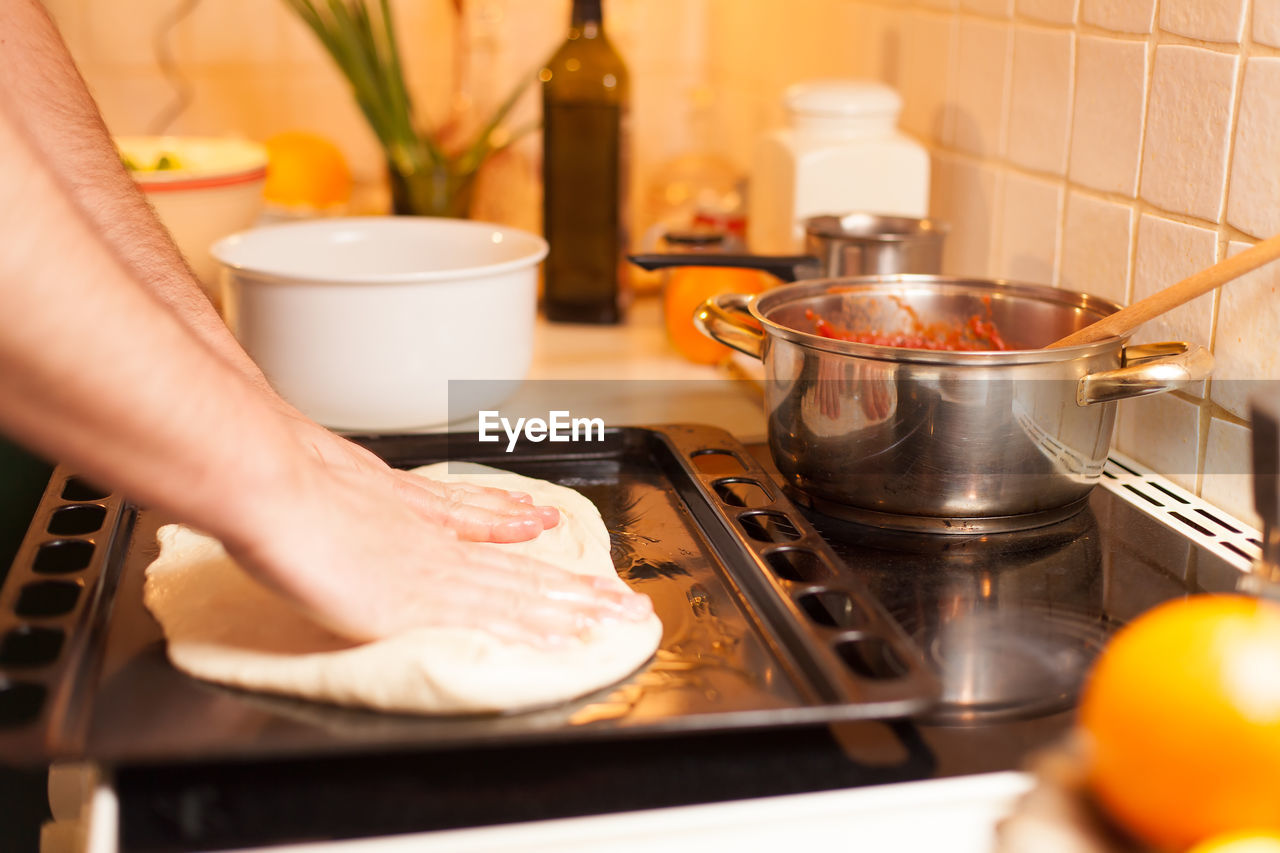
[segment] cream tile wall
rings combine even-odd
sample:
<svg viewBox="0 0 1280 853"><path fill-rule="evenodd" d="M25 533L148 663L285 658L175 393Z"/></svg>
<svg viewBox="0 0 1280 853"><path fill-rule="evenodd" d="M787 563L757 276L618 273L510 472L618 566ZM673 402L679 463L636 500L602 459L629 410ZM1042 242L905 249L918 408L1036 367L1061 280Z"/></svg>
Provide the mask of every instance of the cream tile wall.
<svg viewBox="0 0 1280 853"><path fill-rule="evenodd" d="M1144 41L1123 40L1083 34L1079 39L1074 101L1090 107L1073 111L1069 144L1070 154L1068 175L1072 183L1095 190L1134 197L1137 193L1148 82L1149 45Z"/></svg>
<svg viewBox="0 0 1280 853"><path fill-rule="evenodd" d="M932 212L953 225L943 264L950 273L1015 277L1088 291L1125 303L1280 230L1280 0L605 0L609 31L629 61L634 81L633 215L639 234L654 215L647 192L664 165L681 154L710 150L746 173L756 136L782 120L780 93L792 82L822 75L883 79L905 96L901 124L933 152ZM120 133L153 131L181 92L190 99L164 129L188 133L239 133L259 139L284 128L313 128L338 140L375 199L382 171L376 146L328 61L281 0L200 0L185 17L181 0L48 0L113 130ZM1191 393L1122 403L1117 447L1239 515L1252 516L1247 484L1248 396L1280 380L1280 267L1260 271L1171 315L1141 333L1195 340L1213 348L1220 364L1213 380ZM396 0L414 96L429 119L446 113L456 78L482 108L491 105L517 76L545 57L564 29L569 0ZM480 215L538 228L538 145L531 136L489 173L481 192ZM464 29L454 50L454 3L464 7ZM537 115L532 95L520 107L525 118Z"/></svg>
<svg viewBox="0 0 1280 853"><path fill-rule="evenodd" d="M1033 171L1061 175L1066 170L1074 76L1075 34L1063 29L1028 26L1015 30L1011 81L1007 157L1010 162Z"/></svg>

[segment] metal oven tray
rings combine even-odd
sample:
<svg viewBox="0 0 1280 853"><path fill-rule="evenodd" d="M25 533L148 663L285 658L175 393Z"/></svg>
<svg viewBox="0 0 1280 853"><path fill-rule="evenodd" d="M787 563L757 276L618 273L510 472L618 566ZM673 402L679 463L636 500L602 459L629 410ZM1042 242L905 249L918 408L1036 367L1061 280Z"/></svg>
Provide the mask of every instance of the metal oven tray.
<svg viewBox="0 0 1280 853"><path fill-rule="evenodd" d="M390 715L234 690L192 679L168 665L159 628L141 604L143 570L156 554L155 530L166 520L97 490L61 467L55 472L0 595L0 755L15 763L78 756L119 764L413 750L791 725L909 715L929 705L939 693L936 679L906 635L789 502L747 450L725 431L698 426L611 429L602 443L521 444L511 454L463 435L384 436L358 439L394 465L405 468L443 459L478 461L572 486L596 502L611 533L615 566L629 585L651 596L665 629L660 650L646 667L620 683L563 705L518 714L448 717Z"/></svg>

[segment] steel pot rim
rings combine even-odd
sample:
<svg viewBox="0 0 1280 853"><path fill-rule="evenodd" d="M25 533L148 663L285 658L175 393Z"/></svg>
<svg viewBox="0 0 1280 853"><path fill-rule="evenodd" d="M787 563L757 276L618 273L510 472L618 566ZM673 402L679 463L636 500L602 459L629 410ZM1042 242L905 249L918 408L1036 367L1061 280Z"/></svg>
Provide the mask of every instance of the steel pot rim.
<svg viewBox="0 0 1280 853"><path fill-rule="evenodd" d="M955 366L964 365L994 367L1017 364L1050 364L1070 361L1122 346L1127 337L1114 337L1092 343L1052 349L1037 348L1000 351L961 351L912 349L834 339L784 326L765 315L784 305L813 296L842 292L874 294L914 287L954 292L979 291L996 299L1016 298L1053 303L1095 315L1099 319L1121 309L1117 303L1087 293L1048 286L1000 279L918 274L853 276L809 280L776 288L750 299L745 307L767 334L811 349L881 361Z"/></svg>
<svg viewBox="0 0 1280 853"><path fill-rule="evenodd" d="M898 216L859 211L813 216L804 220L804 228L806 235L825 240L835 244L854 243L893 243L935 241L942 241L950 231L949 224L939 219Z"/></svg>

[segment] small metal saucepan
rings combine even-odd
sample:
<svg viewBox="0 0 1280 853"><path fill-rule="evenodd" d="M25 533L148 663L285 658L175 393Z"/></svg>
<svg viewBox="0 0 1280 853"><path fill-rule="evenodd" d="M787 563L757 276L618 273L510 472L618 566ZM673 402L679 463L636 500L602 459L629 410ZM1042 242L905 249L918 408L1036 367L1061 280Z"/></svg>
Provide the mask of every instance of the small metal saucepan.
<svg viewBox="0 0 1280 853"><path fill-rule="evenodd" d="M1023 529L1058 521L1080 510L1101 473L1110 445L1117 400L1167 391L1208 376L1213 357L1200 345L1179 342L1129 346L1125 337L1058 349L1038 349L1120 308L1116 304L1090 295L1040 285L922 275L822 279L781 287L760 296L724 295L709 299L695 319L703 333L763 362L770 451L776 465L800 502L831 515L898 530L968 533ZM957 328L972 321L993 322L1011 349L1006 351L948 351L913 349L835 339L816 332L817 318L841 330L888 332L938 323Z"/></svg>
<svg viewBox="0 0 1280 853"><path fill-rule="evenodd" d="M937 220L884 216L870 213L857 212L841 215L822 215L805 220L805 255L761 255L720 253L684 254L663 253L630 255L629 260L642 268L651 270L677 266L709 266L757 269L773 274L785 282L808 279L859 275L909 273L936 273L940 270L942 246L948 228Z"/></svg>

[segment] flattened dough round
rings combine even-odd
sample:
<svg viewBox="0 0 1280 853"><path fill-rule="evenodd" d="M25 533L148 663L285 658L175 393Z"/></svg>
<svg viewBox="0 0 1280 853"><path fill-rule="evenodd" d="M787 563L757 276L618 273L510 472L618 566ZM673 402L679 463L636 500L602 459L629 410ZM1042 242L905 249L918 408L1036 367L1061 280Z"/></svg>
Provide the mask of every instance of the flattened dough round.
<svg viewBox="0 0 1280 853"><path fill-rule="evenodd" d="M216 540L176 524L159 530L160 555L147 569L143 600L166 634L168 656L173 665L194 677L242 688L394 712L437 714L513 711L566 701L621 680L645 663L657 648L663 628L655 615L643 621L613 621L596 626L582 638L547 648L503 641L475 628L420 628L375 642L359 643L344 639L318 625L242 571ZM414 473L445 481L464 482L528 492L538 504L558 507L562 522L530 542L485 545L525 554L575 572L612 578L625 589L612 564L608 533L593 503L573 489L479 465L454 462L416 468Z"/></svg>

